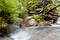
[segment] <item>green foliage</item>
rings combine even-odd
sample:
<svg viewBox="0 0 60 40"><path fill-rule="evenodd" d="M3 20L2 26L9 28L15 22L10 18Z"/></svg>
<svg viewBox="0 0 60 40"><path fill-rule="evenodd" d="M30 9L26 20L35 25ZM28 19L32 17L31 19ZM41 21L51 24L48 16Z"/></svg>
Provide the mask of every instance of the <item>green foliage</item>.
<svg viewBox="0 0 60 40"><path fill-rule="evenodd" d="M5 20L6 23L8 20L11 20L12 22L15 22L18 18L19 13L21 18L24 18L28 16L28 13L29 11L34 11L37 8L37 6L40 1L40 0L19 0L19 1L18 0L0 0L0 17L2 17ZM43 17L39 15L40 17L34 18L37 19L39 21L39 20L42 20ZM52 0L53 2L56 3L56 5L60 3L57 3L58 1L57 0ZM48 5L46 8L48 9L46 11L49 9L50 9L49 7L52 7L53 6L54 7L54 5L51 6ZM58 11L60 13L60 8L57 8L58 9ZM48 7L49 6L49 7ZM1 20L1 19L0 19Z"/></svg>
<svg viewBox="0 0 60 40"><path fill-rule="evenodd" d="M0 26L2 22L3 24L5 22L5 18L4 20L1 16L0 19Z"/></svg>
<svg viewBox="0 0 60 40"><path fill-rule="evenodd" d="M37 8L37 6L40 1L41 0L31 0L29 1L27 6L28 10L33 11Z"/></svg>
<svg viewBox="0 0 60 40"><path fill-rule="evenodd" d="M9 20L11 20L12 22L16 22L14 21L18 18L19 12L18 14L18 9L19 1L17 0L0 0L0 18L2 17L6 22ZM1 20L2 19L0 19L0 20Z"/></svg>
<svg viewBox="0 0 60 40"><path fill-rule="evenodd" d="M38 15L34 15L33 17L37 22L44 21L44 16Z"/></svg>
<svg viewBox="0 0 60 40"><path fill-rule="evenodd" d="M7 27L8 24L7 23L5 19L1 17L0 18L0 25L3 27Z"/></svg>
<svg viewBox="0 0 60 40"><path fill-rule="evenodd" d="M59 3L60 5L60 0L52 0L54 4L58 5ZM60 7L57 7L58 15L60 15Z"/></svg>
<svg viewBox="0 0 60 40"><path fill-rule="evenodd" d="M28 12L29 10L34 11L32 10L36 9L37 6L39 1L41 0L22 0L24 1L20 0L20 6L19 4L20 8L19 6L20 13L20 17L25 18L27 15L28 17Z"/></svg>

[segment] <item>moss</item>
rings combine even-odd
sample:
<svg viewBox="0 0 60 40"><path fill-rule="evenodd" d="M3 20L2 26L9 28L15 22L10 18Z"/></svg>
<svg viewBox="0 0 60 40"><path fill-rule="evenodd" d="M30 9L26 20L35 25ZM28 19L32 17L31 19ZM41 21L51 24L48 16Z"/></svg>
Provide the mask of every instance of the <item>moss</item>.
<svg viewBox="0 0 60 40"><path fill-rule="evenodd" d="M34 15L33 17L37 22L44 21L44 16L38 15Z"/></svg>

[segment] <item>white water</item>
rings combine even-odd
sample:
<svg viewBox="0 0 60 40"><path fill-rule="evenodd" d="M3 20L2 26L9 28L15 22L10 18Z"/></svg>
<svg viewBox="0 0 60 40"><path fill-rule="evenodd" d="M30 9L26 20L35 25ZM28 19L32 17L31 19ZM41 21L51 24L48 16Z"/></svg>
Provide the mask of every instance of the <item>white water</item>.
<svg viewBox="0 0 60 40"><path fill-rule="evenodd" d="M12 35L11 33L11 38L13 38L15 40L60 40L60 29L35 29L37 28L31 29L27 28L19 29L20 28L15 25L16 27L14 31L15 31ZM53 28L54 27L60 26L59 23L60 25L60 17L59 17L57 22L56 23L58 24L52 24ZM14 26L13 25L13 27L14 27ZM17 31L17 29L18 29L18 30Z"/></svg>
<svg viewBox="0 0 60 40"><path fill-rule="evenodd" d="M11 39L12 38L15 40L60 40L60 29L53 29L55 30L51 29L26 29L22 30L20 32L20 30L14 34L11 35Z"/></svg>
<svg viewBox="0 0 60 40"><path fill-rule="evenodd" d="M50 24L54 27L60 27L60 17L59 17L56 23L57 24Z"/></svg>

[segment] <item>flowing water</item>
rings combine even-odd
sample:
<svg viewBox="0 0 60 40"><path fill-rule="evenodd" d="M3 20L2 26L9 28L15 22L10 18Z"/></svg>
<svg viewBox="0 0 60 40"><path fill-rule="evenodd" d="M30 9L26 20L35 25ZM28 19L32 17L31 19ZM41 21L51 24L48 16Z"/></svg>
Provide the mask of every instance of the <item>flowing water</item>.
<svg viewBox="0 0 60 40"><path fill-rule="evenodd" d="M33 27L25 28L19 28L19 26L15 24L13 25L9 25L13 28L11 28L12 30L12 34L11 32L10 37L8 37L0 38L0 40L60 40L60 24L59 26L60 22L60 18L58 18L57 24L52 24L52 26L43 27L39 27L38 25L38 27L34 27L33 25Z"/></svg>
<svg viewBox="0 0 60 40"><path fill-rule="evenodd" d="M42 29L36 28L38 29L33 29L27 28L29 29L24 29L20 31L20 30L16 33L11 35L11 39L12 38L15 40L60 40L60 29Z"/></svg>

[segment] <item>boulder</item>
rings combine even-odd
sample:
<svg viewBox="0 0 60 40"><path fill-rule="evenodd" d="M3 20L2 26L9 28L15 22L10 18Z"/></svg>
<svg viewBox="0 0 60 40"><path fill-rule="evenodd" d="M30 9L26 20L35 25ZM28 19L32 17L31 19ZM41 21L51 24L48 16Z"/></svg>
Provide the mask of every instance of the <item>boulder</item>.
<svg viewBox="0 0 60 40"><path fill-rule="evenodd" d="M28 21L29 25L32 26L36 26L36 22L37 23L35 19L32 19Z"/></svg>
<svg viewBox="0 0 60 40"><path fill-rule="evenodd" d="M0 36L6 36L11 32L9 26L5 27L0 26Z"/></svg>

